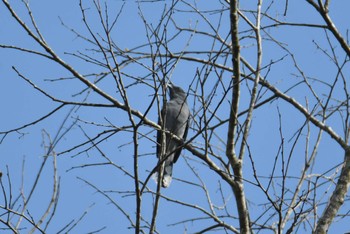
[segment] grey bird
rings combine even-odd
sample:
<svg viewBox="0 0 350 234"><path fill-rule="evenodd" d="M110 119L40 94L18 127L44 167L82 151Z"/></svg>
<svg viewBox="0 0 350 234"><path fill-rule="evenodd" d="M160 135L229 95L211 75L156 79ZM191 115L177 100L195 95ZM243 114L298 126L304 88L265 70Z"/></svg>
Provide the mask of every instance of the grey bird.
<svg viewBox="0 0 350 234"><path fill-rule="evenodd" d="M186 101L187 96L183 89L179 87L172 84L168 84L167 87L169 89L170 99L166 102L166 107L162 109L162 113L165 129L185 141L188 133L190 112L189 108ZM165 147L165 154L166 155L162 156L162 141L163 143L162 135L163 137L162 131L158 131L157 136L157 157L160 159L166 157L164 164L163 177L161 181L162 183L162 187L167 188L171 184L172 178L173 165L178 159L180 155L182 148L182 143L175 140L168 134L166 134Z"/></svg>

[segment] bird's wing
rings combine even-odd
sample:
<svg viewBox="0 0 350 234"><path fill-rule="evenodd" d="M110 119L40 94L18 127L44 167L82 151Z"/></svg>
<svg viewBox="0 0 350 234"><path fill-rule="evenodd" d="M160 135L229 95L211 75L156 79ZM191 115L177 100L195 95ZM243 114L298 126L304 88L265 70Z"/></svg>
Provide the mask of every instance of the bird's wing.
<svg viewBox="0 0 350 234"><path fill-rule="evenodd" d="M184 143L185 139L186 141L189 125L189 119L188 117L186 124L184 133L182 137ZM174 162L175 164L178 159L181 153L182 149L182 147L181 147L175 152L174 158Z"/></svg>
<svg viewBox="0 0 350 234"><path fill-rule="evenodd" d="M182 138L183 138L183 140L184 142L187 138L188 131L190 123L190 117L188 117L186 124L186 126L184 134Z"/></svg>
<svg viewBox="0 0 350 234"><path fill-rule="evenodd" d="M158 159L161 153L161 149L162 151L161 146L163 141L162 137L163 135L161 130L157 130L157 155ZM161 114L163 118L163 121L165 121L164 108L161 110ZM161 125L160 116L158 119L158 125Z"/></svg>

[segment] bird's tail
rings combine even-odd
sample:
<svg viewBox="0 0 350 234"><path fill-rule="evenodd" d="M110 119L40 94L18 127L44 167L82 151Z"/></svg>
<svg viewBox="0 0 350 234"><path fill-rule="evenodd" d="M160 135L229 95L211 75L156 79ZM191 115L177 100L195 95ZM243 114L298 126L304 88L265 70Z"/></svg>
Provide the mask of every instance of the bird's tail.
<svg viewBox="0 0 350 234"><path fill-rule="evenodd" d="M172 180L172 173L173 167L173 163L172 163L168 165L165 165L163 173L162 186L162 187L166 188L169 187Z"/></svg>
<svg viewBox="0 0 350 234"><path fill-rule="evenodd" d="M173 164L168 164L170 165L165 165L163 173L162 183L162 187L165 188L169 187L171 183L172 179L172 176ZM156 172L153 177L153 178L157 184L158 180L158 172Z"/></svg>

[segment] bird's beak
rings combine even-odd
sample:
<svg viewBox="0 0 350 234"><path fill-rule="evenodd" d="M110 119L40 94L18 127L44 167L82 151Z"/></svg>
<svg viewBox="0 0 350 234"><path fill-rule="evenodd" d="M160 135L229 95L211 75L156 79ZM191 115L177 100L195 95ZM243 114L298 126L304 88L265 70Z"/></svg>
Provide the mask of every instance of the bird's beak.
<svg viewBox="0 0 350 234"><path fill-rule="evenodd" d="M172 89L173 87L172 83L169 81L166 86L168 88Z"/></svg>

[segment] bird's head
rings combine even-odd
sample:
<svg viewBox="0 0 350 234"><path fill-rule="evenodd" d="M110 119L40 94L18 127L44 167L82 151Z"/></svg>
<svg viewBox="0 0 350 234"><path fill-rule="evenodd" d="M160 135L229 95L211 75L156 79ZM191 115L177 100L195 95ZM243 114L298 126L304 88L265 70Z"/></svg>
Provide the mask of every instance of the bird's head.
<svg viewBox="0 0 350 234"><path fill-rule="evenodd" d="M181 88L171 83L169 83L168 82L167 87L169 91L170 99L180 98L184 100L186 99L186 92Z"/></svg>

